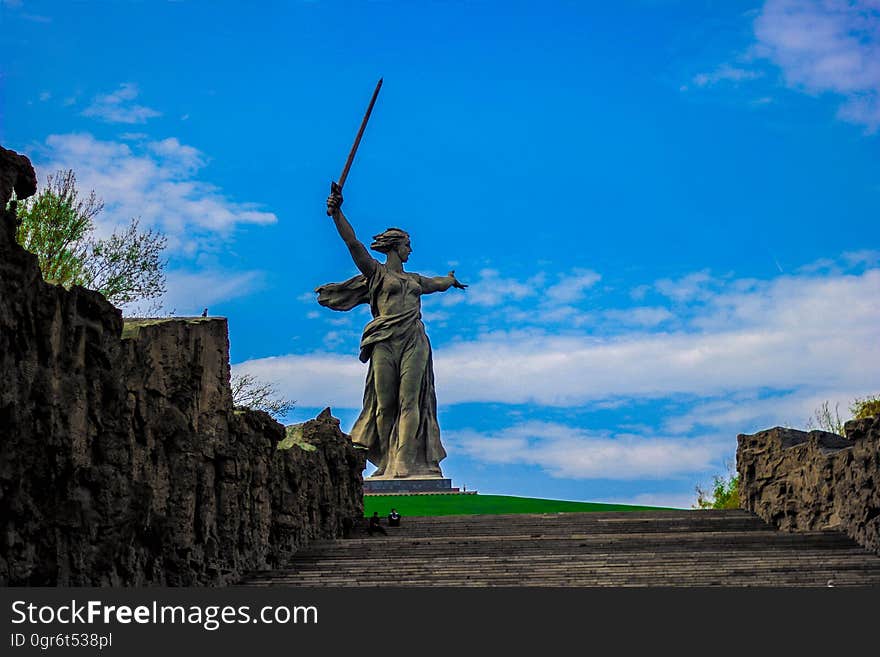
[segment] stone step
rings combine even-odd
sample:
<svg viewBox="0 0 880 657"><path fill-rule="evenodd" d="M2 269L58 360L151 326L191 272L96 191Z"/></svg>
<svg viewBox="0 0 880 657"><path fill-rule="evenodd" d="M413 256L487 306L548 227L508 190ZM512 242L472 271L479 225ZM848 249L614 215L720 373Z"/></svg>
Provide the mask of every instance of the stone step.
<svg viewBox="0 0 880 657"><path fill-rule="evenodd" d="M412 518L406 519L401 527L387 528L400 536L431 536L451 533L461 535L478 534L541 533L571 532L573 528L581 528L585 531L610 528L616 533L632 531L713 531L722 523L726 530L735 528L762 530L767 526L755 516L736 516L729 518L714 516L697 517L703 512L691 512L692 517L680 516L645 519L627 517L595 519L590 518L574 519L556 516L501 517L497 516L461 516L442 519ZM603 514L564 514L578 516Z"/></svg>
<svg viewBox="0 0 880 657"><path fill-rule="evenodd" d="M759 551L763 553L781 552L791 554L808 550L824 553L846 551L854 554L866 552L840 534L812 534L804 536L774 532L740 535L718 532L698 535L662 534L635 534L624 537L610 534L589 536L553 537L532 538L523 536L500 539L490 536L472 537L468 539L448 539L439 538L412 540L378 537L364 542L346 541L342 544L325 544L311 547L297 554L297 563L303 563L315 558L345 558L347 554L360 561L376 554L380 559L393 555L407 555L430 554L434 556L488 553L492 554L546 552L561 553L591 551L606 549L625 550L632 553L657 551L667 554L696 550L705 551L726 546L735 546L738 551Z"/></svg>
<svg viewBox="0 0 880 657"><path fill-rule="evenodd" d="M315 543L298 553L288 568L252 574L242 583L257 586L714 586L828 586L880 586L880 559L837 531L780 533L746 511L672 511L668 512L540 514L407 518L400 528L388 528L389 536L360 537Z"/></svg>

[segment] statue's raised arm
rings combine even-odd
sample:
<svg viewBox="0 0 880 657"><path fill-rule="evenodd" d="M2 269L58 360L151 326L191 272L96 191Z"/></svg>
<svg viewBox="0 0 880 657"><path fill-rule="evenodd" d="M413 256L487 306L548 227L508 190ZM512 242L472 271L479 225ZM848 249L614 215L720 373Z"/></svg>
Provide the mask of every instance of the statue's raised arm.
<svg viewBox="0 0 880 657"><path fill-rule="evenodd" d="M358 240L353 228L341 210L343 200L341 189L335 182L331 184L331 193L327 200L327 212L331 215L340 236L348 248L355 264L363 275L369 277L374 272L377 262L369 253L363 243Z"/></svg>

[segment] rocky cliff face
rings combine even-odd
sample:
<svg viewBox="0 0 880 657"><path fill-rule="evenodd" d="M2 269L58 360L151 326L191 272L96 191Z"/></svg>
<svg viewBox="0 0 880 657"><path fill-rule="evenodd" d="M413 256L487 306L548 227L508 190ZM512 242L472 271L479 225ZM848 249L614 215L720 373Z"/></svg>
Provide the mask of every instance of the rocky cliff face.
<svg viewBox="0 0 880 657"><path fill-rule="evenodd" d="M880 554L880 416L847 422L845 426L846 438L822 431L805 432L779 427L754 434L738 436L737 467L740 478L740 492L741 506L786 531L829 529L840 529L867 548Z"/></svg>
<svg viewBox="0 0 880 657"><path fill-rule="evenodd" d="M27 192L33 172L25 158L0 148L0 389L0 585L173 585L222 584L237 580L245 571L279 566L300 546L312 538L340 536L346 523L362 516L362 476L365 460L327 411L301 428L304 445L278 450L285 429L265 413L233 409L229 384L228 335L225 319L177 319L124 324L121 313L98 294L81 288L65 289L43 282L35 258L14 243L14 217L5 211L9 189Z"/></svg>

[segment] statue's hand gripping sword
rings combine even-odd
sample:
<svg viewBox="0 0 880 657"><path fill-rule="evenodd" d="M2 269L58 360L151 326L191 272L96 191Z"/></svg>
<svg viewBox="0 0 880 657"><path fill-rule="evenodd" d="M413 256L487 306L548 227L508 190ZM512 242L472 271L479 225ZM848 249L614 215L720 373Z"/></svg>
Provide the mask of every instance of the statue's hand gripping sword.
<svg viewBox="0 0 880 657"><path fill-rule="evenodd" d="M376 86L369 104L353 144L338 181L331 183L331 193L341 193L343 187L352 164L360 142L384 79L380 78ZM331 211L329 209L326 214L331 215Z"/></svg>

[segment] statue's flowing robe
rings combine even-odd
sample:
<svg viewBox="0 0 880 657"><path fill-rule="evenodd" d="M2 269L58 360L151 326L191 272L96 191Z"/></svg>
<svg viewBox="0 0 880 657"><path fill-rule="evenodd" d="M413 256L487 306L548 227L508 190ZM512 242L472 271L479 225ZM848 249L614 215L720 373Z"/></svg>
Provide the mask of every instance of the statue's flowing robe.
<svg viewBox="0 0 880 657"><path fill-rule="evenodd" d="M439 463L447 455L440 441L431 348L421 317L420 307L416 307L399 314L380 316L377 304L377 296L388 276L392 276L383 264L377 262L374 272L369 278L360 274L344 282L322 285L316 289L319 304L334 310L347 311L363 303L369 303L373 318L364 329L360 345L360 361L369 363L363 400L363 408L351 432L353 442L368 449L368 459L386 475L394 475L387 468L392 467L397 449L399 414L386 445L380 438L376 422L377 404L372 353L377 343L388 342L399 356L398 364L414 346L424 340L428 351L419 397L419 428L415 438L417 463L409 465L412 474L441 474ZM416 275L408 274L402 277L405 285Z"/></svg>

